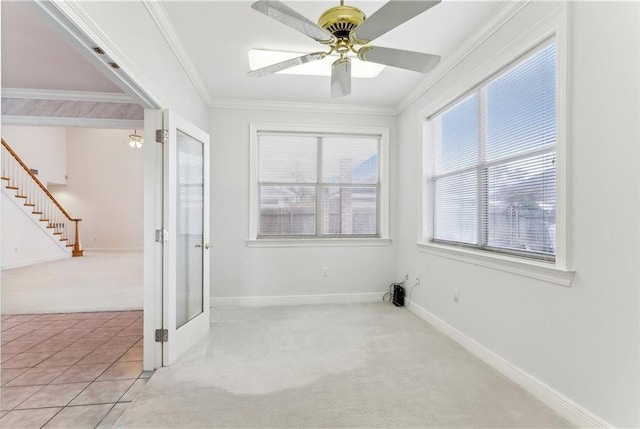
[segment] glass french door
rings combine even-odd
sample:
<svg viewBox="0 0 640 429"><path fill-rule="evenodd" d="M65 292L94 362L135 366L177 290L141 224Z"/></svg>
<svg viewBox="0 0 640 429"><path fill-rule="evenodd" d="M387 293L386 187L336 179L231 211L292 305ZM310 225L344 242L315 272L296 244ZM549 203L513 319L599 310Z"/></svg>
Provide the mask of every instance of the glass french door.
<svg viewBox="0 0 640 429"><path fill-rule="evenodd" d="M189 348L208 333L210 324L209 313L209 135L174 112L164 110L163 117L164 128L168 133L164 146L164 189L163 193L164 207L163 223L166 231L166 241L163 248L163 328L167 335L162 347L162 365L170 365Z"/></svg>

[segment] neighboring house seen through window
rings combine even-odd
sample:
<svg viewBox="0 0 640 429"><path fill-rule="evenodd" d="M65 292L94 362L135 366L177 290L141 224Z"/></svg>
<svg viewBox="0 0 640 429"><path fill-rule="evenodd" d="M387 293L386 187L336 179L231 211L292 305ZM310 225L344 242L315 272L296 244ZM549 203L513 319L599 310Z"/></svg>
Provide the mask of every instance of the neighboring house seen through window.
<svg viewBox="0 0 640 429"><path fill-rule="evenodd" d="M547 44L503 70L457 101L428 118L427 150L430 173L429 182L430 196L430 238L432 242L480 249L551 261L555 260L556 246L556 43Z"/></svg>

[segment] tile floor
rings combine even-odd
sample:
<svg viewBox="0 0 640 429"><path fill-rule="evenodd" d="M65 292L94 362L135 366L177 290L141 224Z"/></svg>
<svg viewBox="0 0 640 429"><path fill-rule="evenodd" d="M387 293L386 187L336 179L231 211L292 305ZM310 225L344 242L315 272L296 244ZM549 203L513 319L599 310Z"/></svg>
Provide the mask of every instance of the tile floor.
<svg viewBox="0 0 640 429"><path fill-rule="evenodd" d="M150 375L142 370L142 311L18 315L2 315L1 382L1 400L0 425L3 429L14 428L110 428L142 389Z"/></svg>

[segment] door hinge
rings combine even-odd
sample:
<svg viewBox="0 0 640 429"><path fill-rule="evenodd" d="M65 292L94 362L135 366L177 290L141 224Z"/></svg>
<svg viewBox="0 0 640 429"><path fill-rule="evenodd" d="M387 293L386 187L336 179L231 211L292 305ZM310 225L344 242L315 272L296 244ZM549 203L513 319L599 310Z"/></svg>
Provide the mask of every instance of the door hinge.
<svg viewBox="0 0 640 429"><path fill-rule="evenodd" d="M155 232L155 238L156 242L163 243L168 242L169 234L167 229L156 229Z"/></svg>
<svg viewBox="0 0 640 429"><path fill-rule="evenodd" d="M168 342L168 330L166 329L158 329L156 330L155 331L155 341L158 342Z"/></svg>
<svg viewBox="0 0 640 429"><path fill-rule="evenodd" d="M160 129L156 130L156 142L159 143L164 144L168 139L168 130L164 129Z"/></svg>

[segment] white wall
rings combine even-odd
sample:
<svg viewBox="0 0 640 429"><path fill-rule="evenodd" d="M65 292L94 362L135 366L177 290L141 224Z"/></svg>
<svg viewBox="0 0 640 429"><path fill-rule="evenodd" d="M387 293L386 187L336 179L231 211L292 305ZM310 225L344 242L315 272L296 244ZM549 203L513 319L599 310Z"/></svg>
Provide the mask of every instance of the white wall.
<svg viewBox="0 0 640 429"><path fill-rule="evenodd" d="M418 111L445 92L453 83L470 75L486 59L497 55L504 46L526 31L554 5L546 2L532 2L400 115L398 124L400 145L397 189L399 194L397 232L399 247L397 277L408 271L422 276L422 286L415 290L414 301L433 315L567 397L597 417L617 427L636 427L640 426L639 259L640 253L640 98L640 12L638 2L574 2L570 3L569 94L568 124L569 128L569 249L575 274L571 287L566 287L420 252L416 247L418 217L417 185L421 179L416 160L421 139L418 130ZM453 303L453 289L460 290L460 304Z"/></svg>
<svg viewBox="0 0 640 429"><path fill-rule="evenodd" d="M69 253L64 251L54 240L52 236L42 229L34 218L30 217L19 205L23 200L18 201L14 198L9 196L3 191L2 196L1 248L2 260L2 269L16 268L63 258L70 257Z"/></svg>
<svg viewBox="0 0 640 429"><path fill-rule="evenodd" d="M83 249L124 250L141 250L143 246L143 151L128 147L128 136L133 130L67 128L67 152L68 178L66 186L51 186L51 192L73 217L82 218L80 239Z"/></svg>
<svg viewBox="0 0 640 429"><path fill-rule="evenodd" d="M249 218L249 122L297 124L329 124L363 126L384 126L390 128L391 178L395 172L394 161L396 156L395 117L382 116L268 111L233 109L212 109L210 117L212 206L211 295L213 299L223 297L275 296L380 293L380 297L394 280L395 252L394 246L370 247L307 247L285 248L249 248L244 241L248 238ZM396 215L393 196L391 202L391 218ZM322 277L322 267L328 267L329 277Z"/></svg>
<svg viewBox="0 0 640 429"><path fill-rule="evenodd" d="M38 177L45 185L52 184L66 184L66 128L48 127L4 126L2 128L2 137L24 162L29 168L38 170Z"/></svg>

